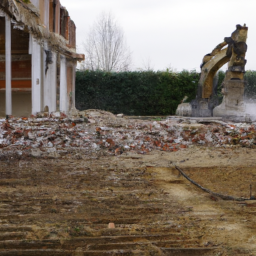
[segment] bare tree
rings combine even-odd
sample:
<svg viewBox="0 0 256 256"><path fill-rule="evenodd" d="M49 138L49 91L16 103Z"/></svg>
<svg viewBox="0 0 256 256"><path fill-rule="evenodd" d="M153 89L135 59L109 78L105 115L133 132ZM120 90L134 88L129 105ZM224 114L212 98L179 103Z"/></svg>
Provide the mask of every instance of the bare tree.
<svg viewBox="0 0 256 256"><path fill-rule="evenodd" d="M86 42L84 43L85 55L84 68L92 70L115 71L123 71L128 70L131 63L131 54L129 50L126 45L123 31L118 25L111 13L102 13L101 15L90 30Z"/></svg>
<svg viewBox="0 0 256 256"><path fill-rule="evenodd" d="M153 71L154 70L154 66L152 64L151 58L149 57L148 56L147 60L143 59L143 66L142 70L147 71Z"/></svg>

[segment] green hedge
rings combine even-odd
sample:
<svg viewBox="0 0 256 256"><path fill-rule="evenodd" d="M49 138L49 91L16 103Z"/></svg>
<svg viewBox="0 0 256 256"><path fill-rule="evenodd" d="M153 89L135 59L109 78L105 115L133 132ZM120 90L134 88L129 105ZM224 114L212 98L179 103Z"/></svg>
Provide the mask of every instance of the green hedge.
<svg viewBox="0 0 256 256"><path fill-rule="evenodd" d="M256 100L256 71L249 70L245 73L244 77L245 83L245 90L244 95L245 93L245 99L251 99ZM218 72L218 96L222 98L221 91L221 85L223 81L225 76L225 72L221 70L221 71Z"/></svg>
<svg viewBox="0 0 256 256"><path fill-rule="evenodd" d="M245 89L245 95L246 99L251 99L256 100L256 71L248 70L247 72L246 70L245 77L246 84Z"/></svg>
<svg viewBox="0 0 256 256"><path fill-rule="evenodd" d="M184 71L176 73L169 70L162 72L146 71L130 72L108 73L101 71L78 71L76 75L76 106L78 110L91 109L100 109L109 111L116 114L121 113L128 115L174 115L178 105L185 96L188 96L188 102L196 97L197 85L201 74L194 71ZM247 82L246 94L256 96L256 71L247 71L245 78ZM218 74L218 94L220 97L221 84L226 74L221 70Z"/></svg>
<svg viewBox="0 0 256 256"><path fill-rule="evenodd" d="M185 95L189 97L188 101L195 97L197 85L199 78L199 73L193 72L183 71L179 73L175 73L167 70L166 72L155 72L151 71L133 72L108 73L100 71L78 71L76 77L76 107L81 110L90 108L106 110L115 113L123 113L129 115L163 115L174 114L178 104L179 104Z"/></svg>

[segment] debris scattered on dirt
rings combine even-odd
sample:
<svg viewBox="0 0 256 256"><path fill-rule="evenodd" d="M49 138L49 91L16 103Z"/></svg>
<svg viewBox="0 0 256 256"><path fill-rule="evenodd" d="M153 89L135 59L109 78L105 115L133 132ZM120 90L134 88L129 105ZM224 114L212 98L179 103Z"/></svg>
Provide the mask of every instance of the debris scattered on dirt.
<svg viewBox="0 0 256 256"><path fill-rule="evenodd" d="M113 248L120 248L120 243L114 240L117 236L122 237L124 245L131 244L131 238L137 237L129 251L141 256L145 250L157 256L168 250L182 250L187 253L191 248L193 256L196 248L201 253L207 249L207 255L236 255L238 249L246 255L255 255L248 250L255 250L255 221L254 214L256 188L254 184L255 168L255 123L235 123L218 119L171 117L165 119L157 117L119 117L108 112L97 110L89 110L81 112L74 112L70 117L58 112L50 114L44 113L28 118L20 118L0 119L0 152L2 188L2 210L9 215L2 220L2 234L6 229L6 225L10 225L9 229L18 231L25 226L29 231L19 241L25 249L39 241L47 248L58 243L59 248L65 247L80 253L82 247L85 241L94 241L86 250L94 250L107 235L112 241L110 245L106 242L105 248L111 254ZM181 167L185 174L202 187L214 192L210 195L203 192L183 178L174 166ZM251 199L241 202L236 202L232 200L224 201L214 194ZM9 241L9 247L14 245Z"/></svg>
<svg viewBox="0 0 256 256"><path fill-rule="evenodd" d="M73 149L82 149L84 154L100 151L107 155L120 155L128 151L140 154L147 154L153 150L157 150L174 152L188 147L192 145L197 145L219 147L231 147L235 146L252 147L256 144L256 131L255 124L247 123L236 123L211 120L205 120L185 119L174 117L170 117L162 121L130 119L128 118L119 118L109 112L97 110L86 110L88 111L78 112L76 116L69 117L62 113L53 113L47 117L11 118L8 120L0 119L0 149L3 153L8 152L12 152L31 155L35 157L45 156L57 158Z"/></svg>

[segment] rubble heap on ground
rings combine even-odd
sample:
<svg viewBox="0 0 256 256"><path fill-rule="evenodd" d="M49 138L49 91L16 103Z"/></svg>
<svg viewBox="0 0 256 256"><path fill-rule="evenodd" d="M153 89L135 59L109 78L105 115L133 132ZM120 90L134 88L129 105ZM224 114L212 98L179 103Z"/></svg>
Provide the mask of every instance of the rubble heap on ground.
<svg viewBox="0 0 256 256"><path fill-rule="evenodd" d="M41 116L26 118L17 118L13 117L8 120L0 119L0 155L4 155L7 153L14 153L17 155L31 155L37 157L45 156L49 157L60 157L66 153L76 151L83 154L88 154L100 152L106 155L118 155L130 152L142 154L146 154L154 150L171 151L177 151L194 145L198 145L216 147L231 147L235 146L252 147L256 144L256 132L254 123L239 123L225 122L217 120L203 119L187 119L176 117L170 117L162 121L152 120L143 120L126 118L121 115L117 116L105 111L95 110L88 110L69 117L61 113L54 113L45 117Z"/></svg>

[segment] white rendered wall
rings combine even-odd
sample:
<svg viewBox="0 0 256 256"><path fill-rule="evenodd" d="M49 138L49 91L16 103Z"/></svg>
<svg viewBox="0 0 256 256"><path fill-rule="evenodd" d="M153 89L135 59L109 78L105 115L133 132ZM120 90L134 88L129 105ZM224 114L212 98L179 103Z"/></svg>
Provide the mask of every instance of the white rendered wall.
<svg viewBox="0 0 256 256"><path fill-rule="evenodd" d="M45 109L46 105L49 109L49 112L51 112L50 110L51 98L51 94L50 90L51 84L51 77L49 71L51 65L52 64L48 65L48 69L46 73L45 74L46 68L46 58L47 56L45 52L45 49L48 49L47 43L45 43L43 51L43 66L42 64L43 72L43 89L42 87L43 93L43 111L45 111Z"/></svg>
<svg viewBox="0 0 256 256"><path fill-rule="evenodd" d="M12 77L11 70L11 20L9 16L7 14L5 17L5 62L6 66L5 77L6 85L5 83L6 95L6 116L11 115L12 115L12 96L11 81Z"/></svg>
<svg viewBox="0 0 256 256"><path fill-rule="evenodd" d="M32 65L31 69L32 77L32 113L34 116L37 112L41 112L41 88L42 84L41 77L42 68L41 63L41 46L36 42L34 38L30 35L30 48L32 56Z"/></svg>
<svg viewBox="0 0 256 256"><path fill-rule="evenodd" d="M73 66L73 75L72 90L72 107L76 108L75 107L75 87L76 73L76 69L77 63L75 62Z"/></svg>
<svg viewBox="0 0 256 256"><path fill-rule="evenodd" d="M67 68L66 57L61 55L60 60L60 111L66 113L67 113L68 109L68 103L67 86Z"/></svg>
<svg viewBox="0 0 256 256"><path fill-rule="evenodd" d="M57 87L57 54L53 52L52 53L52 59L53 63L52 64L48 64L48 69L46 75L45 72L46 65L44 63L44 72L45 76L44 81L44 107L47 106L48 106L49 110L49 112L55 112L56 110L56 103L57 97L56 93ZM46 60L46 55L44 52L44 60Z"/></svg>
<svg viewBox="0 0 256 256"><path fill-rule="evenodd" d="M51 85L50 89L51 97L51 102L49 107L49 111L52 112L56 111L57 105L57 54L54 52L52 52L52 56L53 64L50 65L49 72L51 79Z"/></svg>

